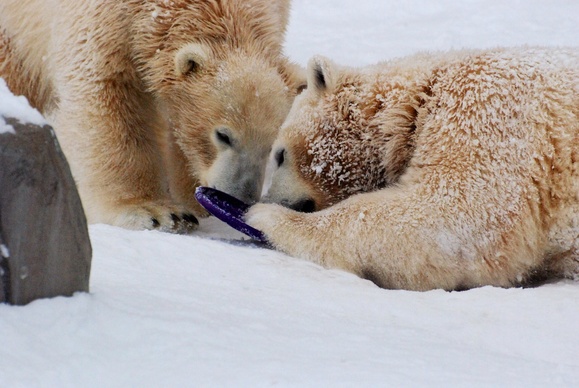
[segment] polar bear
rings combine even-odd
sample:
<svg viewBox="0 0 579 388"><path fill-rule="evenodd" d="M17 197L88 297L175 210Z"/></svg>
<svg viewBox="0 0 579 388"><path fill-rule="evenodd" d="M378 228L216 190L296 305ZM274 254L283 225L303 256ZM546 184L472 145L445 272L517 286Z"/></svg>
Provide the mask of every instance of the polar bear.
<svg viewBox="0 0 579 388"><path fill-rule="evenodd" d="M24 95L43 113L54 127L77 183L89 222L107 223L135 229L159 229L176 232L189 232L197 226L195 215L203 214L193 196L197 185L212 186L250 201L259 200L266 163L271 146L300 86L300 70L282 54L282 45L289 12L289 0L208 1L174 0L80 0L1 0L0 5L0 73L14 93Z"/></svg>
<svg viewBox="0 0 579 388"><path fill-rule="evenodd" d="M287 253L329 267L340 268L371 280L381 287L414 290L444 289L455 290L487 285L506 287L531 284L548 276L579 277L579 53L577 49L527 47L423 54L358 69L337 66L324 57L315 57L309 62L307 91L297 97L274 145L275 168L270 189L264 200L280 204L255 204L246 215L247 224L263 231L272 245Z"/></svg>

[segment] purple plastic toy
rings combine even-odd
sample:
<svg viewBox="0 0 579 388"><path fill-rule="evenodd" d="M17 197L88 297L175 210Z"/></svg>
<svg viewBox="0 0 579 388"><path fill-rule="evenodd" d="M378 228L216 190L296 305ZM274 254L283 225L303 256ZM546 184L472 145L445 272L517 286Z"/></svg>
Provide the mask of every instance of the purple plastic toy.
<svg viewBox="0 0 579 388"><path fill-rule="evenodd" d="M246 213L250 206L238 199L224 192L207 187L198 187L195 192L195 196L198 201L206 210L219 219L239 231L258 241L267 242L266 238L262 232L246 224L243 219L244 214Z"/></svg>

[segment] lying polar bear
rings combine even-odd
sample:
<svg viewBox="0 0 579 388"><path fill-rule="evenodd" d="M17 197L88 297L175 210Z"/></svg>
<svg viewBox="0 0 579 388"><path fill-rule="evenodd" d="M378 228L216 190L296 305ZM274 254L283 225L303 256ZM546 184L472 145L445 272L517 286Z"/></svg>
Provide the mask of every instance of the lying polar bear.
<svg viewBox="0 0 579 388"><path fill-rule="evenodd" d="M371 280L381 287L420 290L439 288L450 290L489 285L506 287L520 285L548 276L579 277L579 49L515 48L419 55L359 69L341 67L324 58L316 57L309 62L307 91L297 98L274 146L276 168L266 201L282 204L256 204L245 216L249 224L263 231L274 246L287 253L328 267L341 268Z"/></svg>

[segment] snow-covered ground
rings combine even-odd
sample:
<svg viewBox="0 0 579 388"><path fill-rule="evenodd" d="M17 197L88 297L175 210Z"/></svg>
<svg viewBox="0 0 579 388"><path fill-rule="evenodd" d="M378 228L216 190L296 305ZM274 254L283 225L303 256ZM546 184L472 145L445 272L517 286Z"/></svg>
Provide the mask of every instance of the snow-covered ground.
<svg viewBox="0 0 579 388"><path fill-rule="evenodd" d="M25 122L32 123L38 125L44 125L47 123L43 116L35 109L31 109L26 98L23 96L15 96L11 94L4 80L0 77L0 134L7 133L14 133L14 130L12 126L6 123L3 117L10 117Z"/></svg>
<svg viewBox="0 0 579 388"><path fill-rule="evenodd" d="M557 387L579 386L579 282L560 281L532 289L503 289L488 287L462 292L431 291L423 293L384 290L351 274L322 267L238 240L240 235L213 219L203 220L197 236L178 236L153 232L134 232L97 224L90 227L94 252L90 294L36 301L24 307L0 305L0 387L115 387L292 386ZM579 2L559 0L388 1L384 0L294 0L286 53L304 66L310 56L319 52L347 65L362 65L423 50L527 44L579 46ZM0 87L0 107L9 99Z"/></svg>

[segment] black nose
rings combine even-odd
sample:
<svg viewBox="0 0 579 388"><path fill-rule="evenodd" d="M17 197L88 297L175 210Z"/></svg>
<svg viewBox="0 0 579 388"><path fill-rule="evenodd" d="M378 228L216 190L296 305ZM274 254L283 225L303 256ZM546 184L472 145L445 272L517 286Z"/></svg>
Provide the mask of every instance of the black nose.
<svg viewBox="0 0 579 388"><path fill-rule="evenodd" d="M301 200L291 205L290 208L297 211L308 213L316 211L315 206L315 201L311 199L307 199Z"/></svg>

